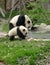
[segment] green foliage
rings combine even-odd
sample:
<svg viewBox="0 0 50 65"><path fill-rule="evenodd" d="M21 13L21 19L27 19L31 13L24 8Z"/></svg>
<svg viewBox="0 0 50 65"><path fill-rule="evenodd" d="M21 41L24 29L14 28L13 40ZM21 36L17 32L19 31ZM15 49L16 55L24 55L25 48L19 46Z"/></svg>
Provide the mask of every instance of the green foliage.
<svg viewBox="0 0 50 65"><path fill-rule="evenodd" d="M10 11L6 11L5 17L2 16L0 12L0 17L7 19L9 18L11 12ZM15 11L12 11L11 19L13 16L20 14L19 13L19 12L14 10Z"/></svg>
<svg viewBox="0 0 50 65"><path fill-rule="evenodd" d="M49 15L50 11L48 13L48 10L47 10L38 3L34 2L36 3L33 3L33 7L34 6L33 10L28 10L27 13L30 17L33 22L33 24L36 23L40 24L40 23L44 22L42 23L50 24L49 20L50 22L49 17L50 19L50 13Z"/></svg>
<svg viewBox="0 0 50 65"><path fill-rule="evenodd" d="M13 12L12 10L12 13L11 18L16 15L18 14L18 12L14 10ZM8 18L11 12L8 11L6 14L6 18Z"/></svg>
<svg viewBox="0 0 50 65"><path fill-rule="evenodd" d="M37 2L48 2L50 0L37 0Z"/></svg>

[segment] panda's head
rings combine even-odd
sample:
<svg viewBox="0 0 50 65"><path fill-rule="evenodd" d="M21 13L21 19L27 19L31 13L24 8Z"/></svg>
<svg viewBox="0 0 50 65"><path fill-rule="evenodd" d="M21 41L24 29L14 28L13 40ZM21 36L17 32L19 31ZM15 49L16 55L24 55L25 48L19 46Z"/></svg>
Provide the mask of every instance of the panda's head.
<svg viewBox="0 0 50 65"><path fill-rule="evenodd" d="M31 30L32 26L32 22L28 16L26 14L25 17L25 26L29 29L27 30Z"/></svg>
<svg viewBox="0 0 50 65"><path fill-rule="evenodd" d="M28 32L28 29L27 28L23 26L19 26L19 29L24 36L26 36Z"/></svg>

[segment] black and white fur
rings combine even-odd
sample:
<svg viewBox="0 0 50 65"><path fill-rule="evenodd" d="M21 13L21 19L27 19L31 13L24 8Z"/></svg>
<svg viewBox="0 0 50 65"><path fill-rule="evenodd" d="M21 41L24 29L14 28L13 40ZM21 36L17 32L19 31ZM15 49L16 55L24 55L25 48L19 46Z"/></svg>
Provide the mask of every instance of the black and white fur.
<svg viewBox="0 0 50 65"><path fill-rule="evenodd" d="M10 21L9 26L9 30L10 30L16 26L20 26L21 25L25 26L28 30L31 30L32 26L32 22L30 18L26 15L17 15L13 17Z"/></svg>
<svg viewBox="0 0 50 65"><path fill-rule="evenodd" d="M28 32L27 28L23 26L17 26L19 27L15 27L10 30L8 34L8 35L10 38L10 40L14 40L14 38L16 35L20 37L18 38L25 39L26 36Z"/></svg>

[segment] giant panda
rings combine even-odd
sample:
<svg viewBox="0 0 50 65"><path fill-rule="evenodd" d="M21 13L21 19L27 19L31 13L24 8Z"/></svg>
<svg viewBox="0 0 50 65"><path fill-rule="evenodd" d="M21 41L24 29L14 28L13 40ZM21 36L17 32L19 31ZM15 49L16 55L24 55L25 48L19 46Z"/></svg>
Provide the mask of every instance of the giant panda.
<svg viewBox="0 0 50 65"><path fill-rule="evenodd" d="M30 18L26 15L17 15L15 16L10 20L9 25L9 30L10 30L16 26L20 26L21 25L25 26L28 30L32 30L30 29L34 27L32 27L32 22Z"/></svg>
<svg viewBox="0 0 50 65"><path fill-rule="evenodd" d="M17 36L21 39L25 39L28 32L28 29L26 27L22 26L18 26L17 28L17 26L13 28L8 32L8 35L10 39L10 40L14 40L14 37Z"/></svg>

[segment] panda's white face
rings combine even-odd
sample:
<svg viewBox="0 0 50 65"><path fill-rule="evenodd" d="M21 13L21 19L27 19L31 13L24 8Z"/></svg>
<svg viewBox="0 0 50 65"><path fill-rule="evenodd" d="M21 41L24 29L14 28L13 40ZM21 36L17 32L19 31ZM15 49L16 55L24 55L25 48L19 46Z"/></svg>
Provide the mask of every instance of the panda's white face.
<svg viewBox="0 0 50 65"><path fill-rule="evenodd" d="M29 29L27 30L31 30L32 26L32 22L28 16L26 14L25 17L25 26Z"/></svg>
<svg viewBox="0 0 50 65"><path fill-rule="evenodd" d="M20 31L24 34L22 35L27 35L28 31L26 27L22 26L19 27Z"/></svg>

